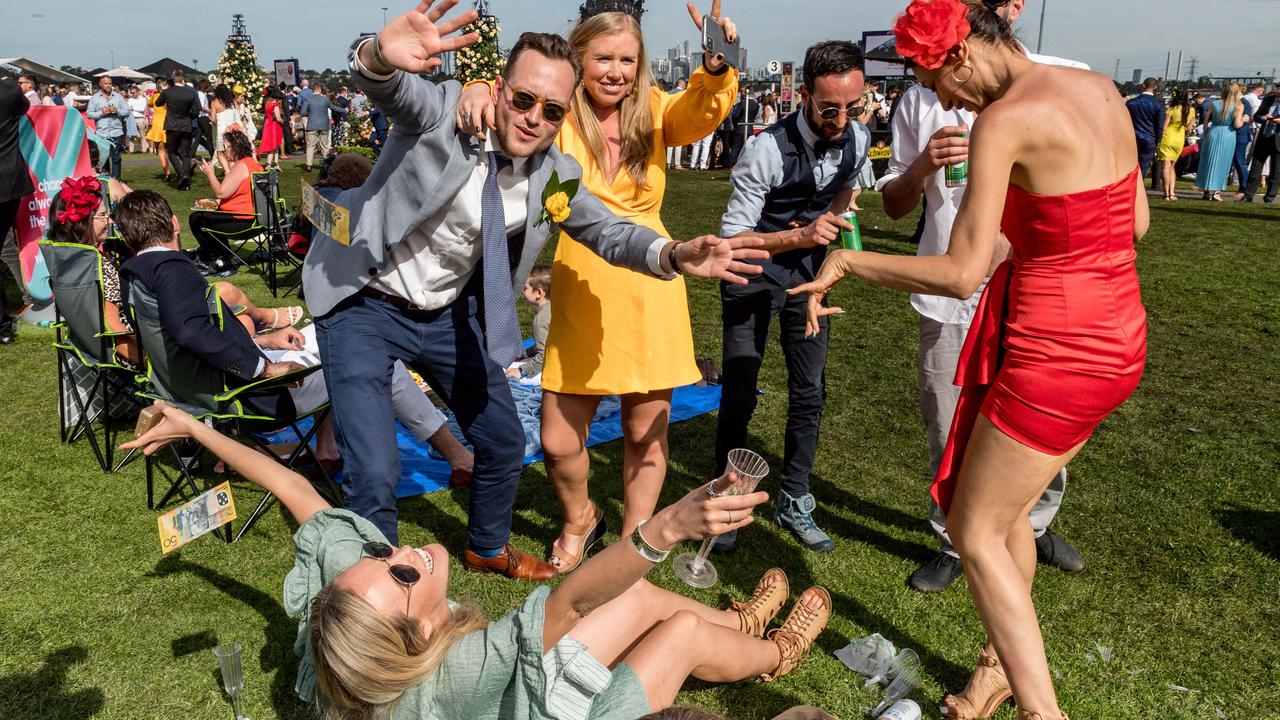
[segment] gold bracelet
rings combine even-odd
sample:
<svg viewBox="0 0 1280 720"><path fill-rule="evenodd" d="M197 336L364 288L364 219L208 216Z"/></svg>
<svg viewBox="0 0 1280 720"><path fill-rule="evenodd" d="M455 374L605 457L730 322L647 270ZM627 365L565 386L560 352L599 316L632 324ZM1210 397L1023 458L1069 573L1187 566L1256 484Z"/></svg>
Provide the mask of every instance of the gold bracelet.
<svg viewBox="0 0 1280 720"><path fill-rule="evenodd" d="M394 73L394 68L388 64L382 55L380 49L379 35L375 34L372 40L371 47L371 51L374 62L382 68L390 68Z"/></svg>
<svg viewBox="0 0 1280 720"><path fill-rule="evenodd" d="M670 550L663 551L655 547L645 539L641 533L640 529L645 521L641 521L630 536L634 548L644 559L652 563L659 563L665 560L671 552Z"/></svg>

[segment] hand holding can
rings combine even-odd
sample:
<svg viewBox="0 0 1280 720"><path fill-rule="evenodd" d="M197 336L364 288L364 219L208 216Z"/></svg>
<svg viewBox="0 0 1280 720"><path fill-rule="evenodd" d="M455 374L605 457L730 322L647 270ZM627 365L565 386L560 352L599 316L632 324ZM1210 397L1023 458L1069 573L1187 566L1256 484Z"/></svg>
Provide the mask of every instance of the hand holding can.
<svg viewBox="0 0 1280 720"><path fill-rule="evenodd" d="M863 247L857 215L855 211L849 211L838 216L847 222L852 226L851 230L840 229L840 246L844 249L862 251Z"/></svg>

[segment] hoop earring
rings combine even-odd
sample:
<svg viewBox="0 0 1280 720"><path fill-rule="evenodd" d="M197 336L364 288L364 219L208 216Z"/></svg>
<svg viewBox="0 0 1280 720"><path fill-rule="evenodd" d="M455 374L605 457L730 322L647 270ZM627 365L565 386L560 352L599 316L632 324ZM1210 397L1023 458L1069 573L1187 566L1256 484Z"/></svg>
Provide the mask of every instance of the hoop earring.
<svg viewBox="0 0 1280 720"><path fill-rule="evenodd" d="M969 72L963 80L959 78L955 72L952 73L952 80L958 85L965 85L972 77L974 70L972 66L966 63L958 67L968 69Z"/></svg>

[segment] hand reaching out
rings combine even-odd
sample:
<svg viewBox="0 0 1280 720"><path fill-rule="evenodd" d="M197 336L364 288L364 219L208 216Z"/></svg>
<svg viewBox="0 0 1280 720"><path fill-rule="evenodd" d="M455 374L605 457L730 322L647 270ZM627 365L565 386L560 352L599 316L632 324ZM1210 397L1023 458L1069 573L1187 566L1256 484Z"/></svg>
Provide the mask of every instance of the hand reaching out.
<svg viewBox="0 0 1280 720"><path fill-rule="evenodd" d="M770 255L761 248L764 244L763 239L755 237L721 238L709 235L676 244L675 252L680 271L691 276L724 280L732 284L745 284L749 281L740 275L756 275L762 273L762 267L741 261L749 259L767 259Z"/></svg>
<svg viewBox="0 0 1280 720"><path fill-rule="evenodd" d="M797 295L801 293L809 293L806 327L806 338L818 335L821 330L819 318L844 312L840 307L824 307L822 303L826 295L848 272L846 263L856 255L856 250L837 250L828 256L814 281L800 285L787 291L789 295Z"/></svg>
<svg viewBox="0 0 1280 720"><path fill-rule="evenodd" d="M477 11L469 10L449 20L443 20L444 15L457 4L458 0L422 0L414 9L395 18L379 32L375 41L382 60L391 68L418 74L429 73L443 63L437 56L444 52L457 50L479 41L480 37L475 33L446 38L477 19Z"/></svg>

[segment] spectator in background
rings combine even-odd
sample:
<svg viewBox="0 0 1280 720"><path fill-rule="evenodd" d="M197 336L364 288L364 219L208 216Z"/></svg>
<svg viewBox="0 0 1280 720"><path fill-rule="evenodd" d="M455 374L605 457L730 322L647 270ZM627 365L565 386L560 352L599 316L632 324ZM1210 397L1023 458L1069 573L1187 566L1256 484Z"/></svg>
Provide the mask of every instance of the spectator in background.
<svg viewBox="0 0 1280 720"><path fill-rule="evenodd" d="M1270 169L1264 203L1274 203L1280 184L1280 83L1273 88L1272 93L1262 101L1253 118L1259 129L1253 152L1252 162L1243 202L1252 202L1259 188L1264 167L1270 162Z"/></svg>
<svg viewBox="0 0 1280 720"><path fill-rule="evenodd" d="M287 124L287 117L283 108L285 99L282 92L277 87L268 87L266 91L267 99L264 106L264 121L262 138L258 153L264 156L267 168L279 169L280 151L285 139L291 134L291 129Z"/></svg>
<svg viewBox="0 0 1280 720"><path fill-rule="evenodd" d="M318 83L313 93L303 101L301 107L306 137L306 160L304 168L305 172L311 172L313 165L313 153L318 149L321 160L329 153L331 146L331 117L338 122L347 115L347 110L335 104L329 97L327 87Z"/></svg>
<svg viewBox="0 0 1280 720"><path fill-rule="evenodd" d="M252 174L264 172L255 157L252 143L241 130L229 130L223 137L228 171L220 182L211 163L201 158L200 166L217 198L217 211L193 210L187 222L199 245L198 256L201 262L197 264L203 275L228 275L232 273L238 260L218 237L246 230L255 224Z"/></svg>
<svg viewBox="0 0 1280 720"><path fill-rule="evenodd" d="M176 170L178 180L177 189L186 191L190 186L193 167L192 162L193 144L192 140L193 128L201 109L196 91L186 83L185 74L182 70L174 70L171 76L173 81L172 85L161 92L156 102L156 106L166 108L164 127L167 152L171 166Z"/></svg>
<svg viewBox="0 0 1280 720"><path fill-rule="evenodd" d="M1144 79L1142 92L1126 103L1134 128L1142 177L1146 177L1150 172L1165 125L1165 108L1163 103L1154 96L1159 86L1159 81L1152 77Z"/></svg>
<svg viewBox="0 0 1280 720"><path fill-rule="evenodd" d="M147 98L139 86L135 85L130 88L128 99L126 101L138 132L130 140L130 152L136 152L149 153L150 149L147 137L150 125L147 115L148 105Z"/></svg>
<svg viewBox="0 0 1280 720"><path fill-rule="evenodd" d="M371 109L369 113L370 122L373 129L369 139L369 145L373 150L375 157L379 157L383 147L386 141L389 130L389 125L385 114L375 105L370 105Z"/></svg>
<svg viewBox="0 0 1280 720"><path fill-rule="evenodd" d="M1250 147L1253 141L1255 129L1255 125L1253 117L1261 105L1261 99L1265 91L1265 86L1261 83L1257 83L1241 96L1241 101L1243 108L1242 118L1244 123L1237 129L1236 147L1232 166L1238 182L1237 194L1242 197L1245 193L1249 171Z"/></svg>
<svg viewBox="0 0 1280 720"><path fill-rule="evenodd" d="M1197 186L1201 188L1204 200L1221 201L1220 191L1225 189L1235 153L1237 129L1243 125L1243 104L1239 101L1244 87L1237 83L1226 83L1220 97L1207 102L1204 120L1206 131L1203 140L1200 162L1197 174Z"/></svg>
<svg viewBox="0 0 1280 720"><path fill-rule="evenodd" d="M21 199L35 190L24 158L19 149L19 123L31 105L20 85L12 80L3 77L0 81L0 243L5 243L14 224ZM8 345L14 342L14 321L7 309L5 290L4 270L0 267L0 345Z"/></svg>
<svg viewBox="0 0 1280 720"><path fill-rule="evenodd" d="M552 270L550 265L539 264L531 267L529 275L524 286L522 295L525 301L537 308L532 324L532 332L534 345L529 352L529 361L521 367L508 369L507 376L518 378L524 377L531 378L540 377L544 365L546 343L551 322L551 310L550 299Z"/></svg>
<svg viewBox="0 0 1280 720"><path fill-rule="evenodd" d="M39 106L41 103L37 89L38 85L35 76L28 74L23 74L18 76L18 84L19 88L28 101L30 106Z"/></svg>
<svg viewBox="0 0 1280 720"><path fill-rule="evenodd" d="M109 157L104 167L114 179L121 179L122 163L121 153L124 151L126 139L126 123L131 111L123 97L115 91L112 79L108 76L102 76L99 80L99 91L90 98L87 113L88 117L96 121L96 134L110 143Z"/></svg>
<svg viewBox="0 0 1280 720"><path fill-rule="evenodd" d="M200 147L204 147L210 158L215 156L215 146L213 124L211 120L210 106L211 84L208 79L201 79L196 87L200 110L193 125L192 132L193 132L191 154L194 159Z"/></svg>
<svg viewBox="0 0 1280 720"><path fill-rule="evenodd" d="M761 123L766 127L772 125L778 121L777 100L776 96L772 93L768 93L764 98L762 102L761 117Z"/></svg>
<svg viewBox="0 0 1280 720"><path fill-rule="evenodd" d="M1179 90L1174 92L1165 119L1161 142L1158 149L1158 158L1161 164L1162 182L1165 200L1176 201L1176 175L1175 166L1184 150L1189 129L1195 128L1196 115L1192 99Z"/></svg>
<svg viewBox="0 0 1280 720"><path fill-rule="evenodd" d="M682 160L683 147L666 147L666 165L667 169L683 169ZM667 92L671 95L675 95L685 91L687 87L687 80L683 77L676 81L676 85Z"/></svg>

